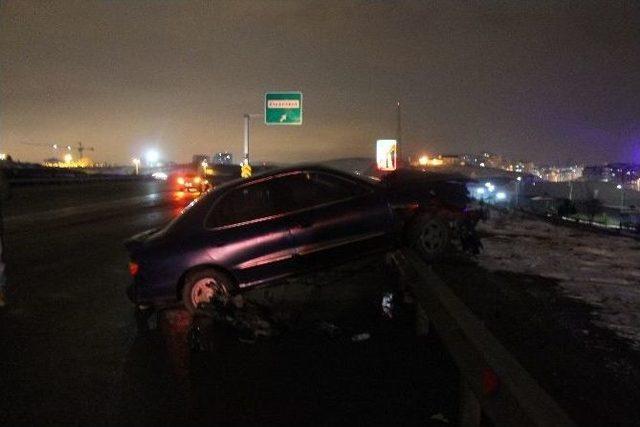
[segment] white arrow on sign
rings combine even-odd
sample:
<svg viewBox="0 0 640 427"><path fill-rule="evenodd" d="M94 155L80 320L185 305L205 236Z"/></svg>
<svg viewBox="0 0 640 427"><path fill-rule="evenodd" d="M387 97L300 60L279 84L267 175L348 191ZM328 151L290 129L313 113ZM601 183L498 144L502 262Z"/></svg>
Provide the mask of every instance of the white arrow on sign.
<svg viewBox="0 0 640 427"><path fill-rule="evenodd" d="M279 120L279 122L283 122L286 121L287 117L286 113L285 115L284 113Z"/></svg>

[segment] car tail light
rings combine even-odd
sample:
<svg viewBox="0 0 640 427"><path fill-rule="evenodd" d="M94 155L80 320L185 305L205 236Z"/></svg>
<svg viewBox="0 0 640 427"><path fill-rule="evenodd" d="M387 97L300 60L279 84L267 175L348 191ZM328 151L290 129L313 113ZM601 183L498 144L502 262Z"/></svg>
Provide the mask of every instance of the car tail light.
<svg viewBox="0 0 640 427"><path fill-rule="evenodd" d="M178 177L177 179L177 183L180 185L184 185L185 181L183 177Z"/></svg>
<svg viewBox="0 0 640 427"><path fill-rule="evenodd" d="M498 376L493 370L489 368L485 368L482 372L482 383L483 391L485 395L490 395L496 393L499 387L500 382Z"/></svg>
<svg viewBox="0 0 640 427"><path fill-rule="evenodd" d="M139 264L135 262L131 261L129 263L129 271L131 275L132 276L136 276L139 271Z"/></svg>

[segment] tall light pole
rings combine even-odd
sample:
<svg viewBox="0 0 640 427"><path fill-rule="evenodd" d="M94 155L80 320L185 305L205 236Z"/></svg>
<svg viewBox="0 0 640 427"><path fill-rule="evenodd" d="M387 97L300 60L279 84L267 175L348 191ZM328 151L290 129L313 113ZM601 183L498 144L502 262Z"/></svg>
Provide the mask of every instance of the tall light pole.
<svg viewBox="0 0 640 427"><path fill-rule="evenodd" d="M519 186L522 179L521 175L516 178L516 202L515 204L517 209L519 205Z"/></svg>
<svg viewBox="0 0 640 427"><path fill-rule="evenodd" d="M248 114L244 114L244 160L245 164L249 164L249 142L250 134L249 136L250 128L250 115Z"/></svg>
<svg viewBox="0 0 640 427"><path fill-rule="evenodd" d="M624 186L621 184L617 184L616 188L621 191L621 198L620 202L621 204L619 220L619 228L622 229L623 224L623 220L624 200Z"/></svg>
<svg viewBox="0 0 640 427"><path fill-rule="evenodd" d="M569 182L569 200L572 201L573 199L573 182L571 179Z"/></svg>
<svg viewBox="0 0 640 427"><path fill-rule="evenodd" d="M244 163L249 165L249 154L250 132L250 118L258 118L263 117L263 114L244 114Z"/></svg>
<svg viewBox="0 0 640 427"><path fill-rule="evenodd" d="M619 190L621 190L621 207L623 210L624 206L624 195L625 197L624 190L624 186L620 184L618 184L616 188Z"/></svg>
<svg viewBox="0 0 640 427"><path fill-rule="evenodd" d="M397 102L397 118L396 141L397 139L396 154L397 160L402 161L402 141L401 143L402 138L401 115L401 107L399 99Z"/></svg>
<svg viewBox="0 0 640 427"><path fill-rule="evenodd" d="M139 175L139 171L140 159L138 158L133 158L132 161L135 167L135 175Z"/></svg>

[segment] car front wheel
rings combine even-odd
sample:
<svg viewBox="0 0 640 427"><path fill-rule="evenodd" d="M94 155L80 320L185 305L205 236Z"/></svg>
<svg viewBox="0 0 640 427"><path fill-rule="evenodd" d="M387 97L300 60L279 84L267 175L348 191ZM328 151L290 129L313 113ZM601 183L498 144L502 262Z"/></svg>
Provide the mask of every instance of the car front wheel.
<svg viewBox="0 0 640 427"><path fill-rule="evenodd" d="M232 295L233 287L231 279L226 274L214 269L202 269L187 274L182 292L182 300L186 309L191 313L195 312L200 304L205 303L209 303L217 299L221 300L225 305Z"/></svg>
<svg viewBox="0 0 640 427"><path fill-rule="evenodd" d="M412 228L411 235L411 242L420 255L425 261L430 262L436 261L440 258L449 250L451 242L451 232L449 226L445 220L436 216L425 215L419 217Z"/></svg>

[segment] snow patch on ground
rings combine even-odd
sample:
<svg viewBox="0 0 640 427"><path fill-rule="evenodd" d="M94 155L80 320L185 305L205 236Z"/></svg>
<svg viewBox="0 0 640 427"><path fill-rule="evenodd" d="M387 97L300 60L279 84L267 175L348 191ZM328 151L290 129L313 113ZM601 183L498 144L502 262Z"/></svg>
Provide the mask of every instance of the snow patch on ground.
<svg viewBox="0 0 640 427"><path fill-rule="evenodd" d="M490 219L478 226L479 230L487 235L483 240L485 250L479 256L479 264L489 270L499 270L536 275L558 280L567 295L592 305L596 324L607 328L624 338L631 340L633 347L640 350L640 242L631 238L598 234L550 224L540 221L509 216Z"/></svg>

